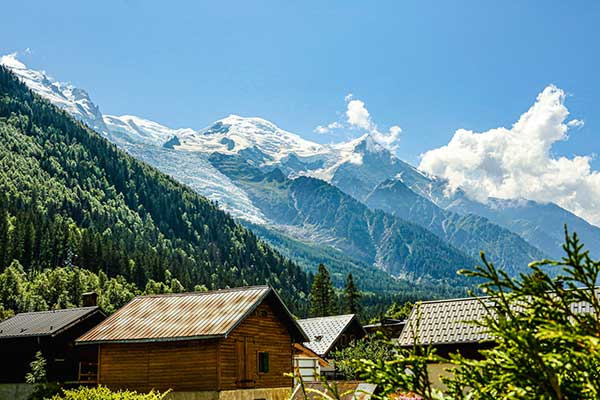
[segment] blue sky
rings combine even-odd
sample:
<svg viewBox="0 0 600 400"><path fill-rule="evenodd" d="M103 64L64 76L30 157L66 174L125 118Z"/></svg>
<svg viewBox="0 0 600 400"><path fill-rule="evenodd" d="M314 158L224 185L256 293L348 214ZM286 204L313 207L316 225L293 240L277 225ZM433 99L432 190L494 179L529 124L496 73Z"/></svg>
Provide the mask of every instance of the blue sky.
<svg viewBox="0 0 600 400"><path fill-rule="evenodd" d="M245 1L234 2L66 1L28 1L3 3L3 22L0 26L0 53L17 52L30 67L46 70L58 80L68 80L87 90L105 114L134 114L174 127L200 128L231 113L267 118L285 129L324 143L360 132L318 135L313 128L343 117L346 105L343 98L350 92L365 103L374 122L383 130L395 124L403 127L398 149L399 156L417 165L421 152L446 144L459 127L480 132L514 123L534 102L537 95L551 83L568 93L566 104L573 118L585 120L585 126L570 132L570 140L557 143L552 150L564 156L599 152L597 134L600 130L600 58L599 39L600 3L591 1L563 2L506 1L502 2L462 1L293 2ZM591 164L600 168L597 158Z"/></svg>

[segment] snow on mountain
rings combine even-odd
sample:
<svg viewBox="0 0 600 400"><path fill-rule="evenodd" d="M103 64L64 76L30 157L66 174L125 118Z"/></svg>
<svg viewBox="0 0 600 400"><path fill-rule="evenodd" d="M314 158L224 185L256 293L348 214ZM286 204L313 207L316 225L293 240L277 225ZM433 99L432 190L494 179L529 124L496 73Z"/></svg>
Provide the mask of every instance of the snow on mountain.
<svg viewBox="0 0 600 400"><path fill-rule="evenodd" d="M191 129L171 129L155 122L134 116L126 115L122 116L102 115L99 107L92 102L87 92L68 83L56 81L44 72L28 69L13 53L0 57L0 64L9 69L32 90L67 112L75 118L83 122L135 157L152 165L190 187L199 193L216 202L235 217L261 224L265 222L262 212L252 204L246 193L234 184L208 162L206 154L174 151L164 147L165 143L174 137L185 137L195 132Z"/></svg>
<svg viewBox="0 0 600 400"><path fill-rule="evenodd" d="M178 136L180 143L179 149L211 153L218 152L224 154L238 154L242 151L252 149L258 150L268 157L267 164L277 163L290 154L294 154L299 157L316 157L328 153L328 149L324 146L304 139L297 135L281 129L271 122L260 118L252 117L245 118L235 115L231 115L223 119L217 121L210 126L197 132L188 132Z"/></svg>
<svg viewBox="0 0 600 400"><path fill-rule="evenodd" d="M43 71L39 71L28 69L25 64L18 60L15 53L0 57L0 64L9 69L19 78L32 90L48 100L55 105L64 110L77 119L83 122L98 132L105 134L108 132L103 120L102 115L97 105L92 102L87 92L68 83L60 82L54 80Z"/></svg>
<svg viewBox="0 0 600 400"><path fill-rule="evenodd" d="M118 138L122 138L132 143L142 143L162 146L173 137L186 135L195 132L191 129L186 128L180 129L173 129L152 121L138 117L129 115L118 116L108 115L104 115L103 120L111 134Z"/></svg>

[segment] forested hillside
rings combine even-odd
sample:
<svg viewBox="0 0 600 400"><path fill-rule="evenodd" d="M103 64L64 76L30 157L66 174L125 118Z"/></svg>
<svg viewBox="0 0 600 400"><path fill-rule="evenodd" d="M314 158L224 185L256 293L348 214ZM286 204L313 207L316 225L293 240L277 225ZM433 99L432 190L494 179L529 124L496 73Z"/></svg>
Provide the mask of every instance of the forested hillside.
<svg viewBox="0 0 600 400"><path fill-rule="evenodd" d="M19 261L27 274L61 266L79 266L112 277L120 275L142 289L151 280L163 282L172 275L189 291L200 283L210 288L270 283L280 291L292 307L302 310L310 279L299 267L275 251L209 201L151 167L130 157L103 138L38 96L33 94L8 71L0 66L0 270L4 270L14 259Z"/></svg>

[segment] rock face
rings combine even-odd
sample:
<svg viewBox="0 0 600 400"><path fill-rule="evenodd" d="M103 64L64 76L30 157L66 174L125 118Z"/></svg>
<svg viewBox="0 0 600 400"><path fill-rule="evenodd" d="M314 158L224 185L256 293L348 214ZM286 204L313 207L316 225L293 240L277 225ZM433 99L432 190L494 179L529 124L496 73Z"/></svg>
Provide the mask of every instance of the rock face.
<svg viewBox="0 0 600 400"><path fill-rule="evenodd" d="M11 70L33 90L102 134L129 153L167 173L210 199L239 219L322 246L353 252L352 257L397 274L418 274L389 254L401 254L388 235L392 225L401 223L420 229L419 238L432 233L439 244L472 261L483 249L495 263L512 272L520 271L529 261L549 255L560 256L563 224L578 232L585 243L593 247L600 245L600 229L553 204L542 204L530 201L490 199L486 204L469 199L460 189L450 193L444 180L425 174L401 160L368 134L347 142L328 145L316 143L284 130L268 120L230 115L202 129L174 129L140 117L103 115L84 90L54 80L43 72L31 70L13 56L3 56L0 62ZM300 204L307 194L322 197ZM305 207L318 203L321 209L309 212ZM349 219L342 230L340 215ZM382 225L386 235L377 236ZM412 244L405 244L404 249L413 249ZM234 160L237 170L230 168Z"/></svg>

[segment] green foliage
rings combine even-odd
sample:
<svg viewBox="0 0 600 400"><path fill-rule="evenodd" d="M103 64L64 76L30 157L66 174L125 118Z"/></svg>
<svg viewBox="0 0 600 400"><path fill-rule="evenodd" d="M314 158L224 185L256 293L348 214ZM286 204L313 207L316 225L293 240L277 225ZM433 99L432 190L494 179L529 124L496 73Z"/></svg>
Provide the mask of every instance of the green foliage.
<svg viewBox="0 0 600 400"><path fill-rule="evenodd" d="M395 301L386 311L383 316L385 318L390 318L400 320L404 320L408 318L414 306L414 303L410 301L407 301L401 304ZM379 318L372 321L374 323L382 320Z"/></svg>
<svg viewBox="0 0 600 400"><path fill-rule="evenodd" d="M343 312L351 314L359 314L361 307L360 300L362 296L359 290L356 286L354 282L353 276L350 272L347 277L346 285L344 289L343 296Z"/></svg>
<svg viewBox="0 0 600 400"><path fill-rule="evenodd" d="M488 309L488 316L481 321L477 321L494 340L495 348L480 351L481 359L466 359L457 354L446 360L437 356L431 350L415 345L412 350L401 349L393 361L355 361L363 377L384 389L383 395L400 391L417 393L424 399L594 399L600 398L600 301L596 286L600 273L600 261L593 260L575 235L569 236L567 232L564 248L566 256L560 261L544 260L530 264L531 272L513 280L504 272L499 270L482 255L483 265L472 271L462 271L466 275L483 280L481 289L491 297L481 305ZM444 394L431 390L426 366L427 362L449 362L454 364L451 376L443 379L449 390ZM588 313L575 312L583 306L587 307ZM562 267L561 272L549 271L554 267Z"/></svg>
<svg viewBox="0 0 600 400"><path fill-rule="evenodd" d="M34 359L30 364L30 372L26 373L25 379L26 383L33 384L41 384L47 382L46 375L46 361L40 351L37 351Z"/></svg>
<svg viewBox="0 0 600 400"><path fill-rule="evenodd" d="M296 312L305 313L309 286L308 276L296 265L272 249L208 200L163 174L119 150L99 135L31 92L8 71L0 66L0 272L17 259L23 271L14 270L8 282L15 294L4 307L10 309L21 308L18 283L20 275L76 265L109 278L122 277L122 281L112 282L116 289L130 282L142 289L151 281L168 283L170 291L192 290L195 285L203 285L210 289L267 283L279 290L286 301ZM61 305L69 301L69 296L77 296L78 286L73 286L73 292L60 297ZM168 271L177 282L166 279Z"/></svg>
<svg viewBox="0 0 600 400"><path fill-rule="evenodd" d="M5 310L6 318L15 313L82 306L82 293L93 291L99 295L98 304L106 313L112 313L136 296L143 293L133 284L129 283L121 276L109 278L102 272L96 274L90 271L76 267L60 267L53 269L48 268L38 272L25 273L18 261L14 262L0 274L0 306Z"/></svg>
<svg viewBox="0 0 600 400"><path fill-rule="evenodd" d="M319 317L328 316L336 314L337 297L327 268L323 264L319 264L318 271L315 276L310 293L310 315L313 317Z"/></svg>
<svg viewBox="0 0 600 400"><path fill-rule="evenodd" d="M148 393L139 393L135 391L122 390L118 391L112 391L106 387L102 386L98 386L96 387L81 387L74 389L63 389L61 394L54 395L51 400L163 400L168 392L161 393L153 390Z"/></svg>
<svg viewBox="0 0 600 400"><path fill-rule="evenodd" d="M365 360L375 361L379 360L386 361L393 359L396 351L396 346L381 335L377 335L372 337L367 337L354 341L347 346L332 352L331 357L334 361L336 369L348 380L358 379L361 369L357 369L357 365L353 360Z"/></svg>

